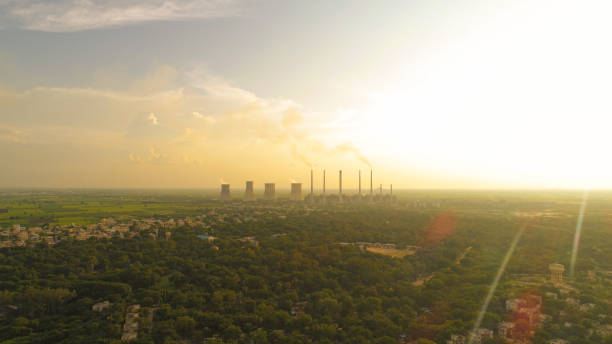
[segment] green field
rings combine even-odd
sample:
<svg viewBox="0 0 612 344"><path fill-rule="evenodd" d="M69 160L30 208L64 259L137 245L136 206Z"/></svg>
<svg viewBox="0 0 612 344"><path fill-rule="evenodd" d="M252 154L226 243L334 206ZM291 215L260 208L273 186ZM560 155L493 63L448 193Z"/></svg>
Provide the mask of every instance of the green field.
<svg viewBox="0 0 612 344"><path fill-rule="evenodd" d="M219 206L215 199L218 195L218 190L213 189L201 190L142 190L50 189L42 190L8 189L0 191L0 208L7 208L9 213L0 213L0 225L22 224L28 226L35 226L45 224L72 224L85 225L97 222L104 217L123 218L140 218L154 216L187 216L201 214L203 210ZM409 190L399 190L395 192L401 204L412 207L454 209L465 213L476 212L481 215L485 212L497 216L522 216L526 217L550 214L575 214L578 210L582 196L581 191L475 191ZM611 208L612 192L597 191L589 194L589 213L607 216ZM240 199L240 193L235 191L234 196L236 200ZM414 206L417 202L423 206ZM280 191L280 196L285 195Z"/></svg>

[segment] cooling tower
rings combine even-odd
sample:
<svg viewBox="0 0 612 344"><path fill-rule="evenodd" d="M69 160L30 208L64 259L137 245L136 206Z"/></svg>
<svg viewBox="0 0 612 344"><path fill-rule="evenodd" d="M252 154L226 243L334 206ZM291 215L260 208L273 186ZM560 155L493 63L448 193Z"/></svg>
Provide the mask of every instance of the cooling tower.
<svg viewBox="0 0 612 344"><path fill-rule="evenodd" d="M230 184L221 184L221 189L220 200L225 201L230 201L231 199L230 188Z"/></svg>
<svg viewBox="0 0 612 344"><path fill-rule="evenodd" d="M244 201L255 201L255 197L253 185L253 181L246 181L246 186L244 198Z"/></svg>
<svg viewBox="0 0 612 344"><path fill-rule="evenodd" d="M266 200L276 200L275 184L273 183L265 183L264 198Z"/></svg>
<svg viewBox="0 0 612 344"><path fill-rule="evenodd" d="M290 200L295 201L301 201L303 200L302 193L302 184L300 183L292 183L291 186Z"/></svg>

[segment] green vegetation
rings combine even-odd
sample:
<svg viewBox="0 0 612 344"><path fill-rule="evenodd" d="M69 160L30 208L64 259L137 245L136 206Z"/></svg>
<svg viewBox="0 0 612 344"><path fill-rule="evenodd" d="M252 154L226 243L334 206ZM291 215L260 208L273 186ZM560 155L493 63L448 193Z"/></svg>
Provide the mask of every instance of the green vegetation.
<svg viewBox="0 0 612 344"><path fill-rule="evenodd" d="M0 192L0 208L8 209L8 213L0 213L0 225L5 225L18 223L24 225L36 225L51 224L68 225L73 223L81 225L96 223L102 218L106 217L127 218L137 218L168 215L179 216L186 216L197 213L201 213L204 207L210 208L216 206L216 202L209 201L213 192L209 190L205 193L192 191L101 190L34 190L25 192L21 190L5 190Z"/></svg>
<svg viewBox="0 0 612 344"><path fill-rule="evenodd" d="M358 205L308 209L307 205L287 206L287 217L272 216L260 221L241 222L227 221L214 225L215 241L201 240L198 235L211 234L210 228L184 226L174 229L170 239L154 239L144 231L132 239L65 240L52 247L40 244L0 249L0 343L101 343L120 342L128 306L140 304L137 343L203 342L280 343L396 343L401 339L443 343L453 334L465 334L471 329L491 281L519 227L527 221L528 226L515 251L481 326L495 331L499 323L512 317L505 307L505 300L525 292L559 294L559 300L544 295L542 309L553 319L536 330L532 343L544 343L551 338L564 338L583 343L601 343L607 339L595 329L610 323L611 282L606 271L612 269L612 240L608 231L612 222L607 195L595 194L587 209L575 280L569 283L576 290L563 297L575 298L582 304L593 304L584 311L564 301L556 288L542 282L550 263L560 263L568 267L580 197L577 193L547 195L515 193L484 194L432 192L427 198L417 194L403 197L398 205ZM370 252L339 242L377 242L419 247L415 254L396 258ZM107 208L89 219L124 214L119 205L133 210L138 197L116 199L91 195L85 203ZM227 207L217 203L198 203L197 197L175 202L167 211L156 210L146 216L169 214L201 214L211 207ZM108 300L112 305L98 312L92 310L93 304ZM259 245L237 240L246 236L255 236ZM61 210L77 208L73 202L54 206ZM32 197L30 204L45 204L46 197ZM20 203L10 196L3 204ZM46 210L40 216L56 216ZM414 285L421 278L422 286Z"/></svg>

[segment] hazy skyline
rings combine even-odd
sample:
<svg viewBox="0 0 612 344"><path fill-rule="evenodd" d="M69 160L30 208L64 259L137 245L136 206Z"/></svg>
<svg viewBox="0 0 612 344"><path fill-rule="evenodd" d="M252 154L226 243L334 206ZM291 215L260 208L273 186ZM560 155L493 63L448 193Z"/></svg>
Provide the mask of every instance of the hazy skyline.
<svg viewBox="0 0 612 344"><path fill-rule="evenodd" d="M3 158L0 187L215 187L223 180L240 187L246 181L288 183L293 179L308 184L310 168L328 170L329 188L336 186L338 169L345 170L345 188L357 187L357 170L375 170L375 185L393 183L395 188L583 188L612 188L612 163L606 156L612 143L610 90L612 49L607 42L612 26L606 16L612 6L604 1L469 1L377 1L183 0L152 1L0 0L0 154Z"/></svg>

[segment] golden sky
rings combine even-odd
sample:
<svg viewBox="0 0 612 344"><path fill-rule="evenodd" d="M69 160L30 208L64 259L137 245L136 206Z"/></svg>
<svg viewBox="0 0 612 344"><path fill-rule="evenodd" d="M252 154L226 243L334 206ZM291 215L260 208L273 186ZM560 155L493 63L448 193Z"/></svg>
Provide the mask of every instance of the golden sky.
<svg viewBox="0 0 612 344"><path fill-rule="evenodd" d="M328 171L328 186L335 187L337 170L344 169L346 188L357 187L357 170L375 169L375 185L393 183L395 188L612 188L612 164L606 155L612 146L611 113L612 47L608 43L612 25L607 16L612 6L605 1L476 1L465 3L450 1L213 1L209 0L127 1L24 0L0 2L0 127L0 154L3 158L0 187L40 186L51 187L216 187L222 180L241 187L245 180L289 184L293 179L307 184L311 167L315 170L318 186L322 168Z"/></svg>

